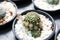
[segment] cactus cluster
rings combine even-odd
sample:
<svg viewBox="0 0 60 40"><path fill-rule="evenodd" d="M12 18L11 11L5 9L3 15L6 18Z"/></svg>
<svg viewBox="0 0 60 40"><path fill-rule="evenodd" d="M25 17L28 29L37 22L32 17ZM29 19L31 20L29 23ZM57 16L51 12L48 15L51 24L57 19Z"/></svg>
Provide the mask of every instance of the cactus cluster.
<svg viewBox="0 0 60 40"><path fill-rule="evenodd" d="M48 0L46 1L50 4L54 4L55 5L59 3L59 0Z"/></svg>
<svg viewBox="0 0 60 40"><path fill-rule="evenodd" d="M35 38L40 36L41 32L40 25L40 17L38 13L36 12L28 12L25 17L24 20L24 24L26 28L28 28L29 31L31 31L33 37L35 37Z"/></svg>
<svg viewBox="0 0 60 40"><path fill-rule="evenodd" d="M6 13L5 9L0 3L0 19L4 18L4 17Z"/></svg>
<svg viewBox="0 0 60 40"><path fill-rule="evenodd" d="M25 19L23 20L27 22L28 21L30 23L35 24L40 22L40 16L35 12L28 12L26 15Z"/></svg>

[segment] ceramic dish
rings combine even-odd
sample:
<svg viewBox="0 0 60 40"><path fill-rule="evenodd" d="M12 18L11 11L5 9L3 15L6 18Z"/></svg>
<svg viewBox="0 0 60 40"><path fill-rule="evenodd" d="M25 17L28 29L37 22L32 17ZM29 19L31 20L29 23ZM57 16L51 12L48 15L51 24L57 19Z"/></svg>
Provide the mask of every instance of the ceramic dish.
<svg viewBox="0 0 60 40"><path fill-rule="evenodd" d="M7 25L9 24L7 23L10 23L16 16L17 11L17 7L14 2L10 1L1 1L0 4L0 9L1 7L0 14L0 26Z"/></svg>
<svg viewBox="0 0 60 40"><path fill-rule="evenodd" d="M17 18L14 20L12 28L13 32L17 39L19 39L19 40L49 40L54 34L55 33L55 27L56 27L54 20L50 15L45 12L39 10L29 10L22 13L22 14L17 16ZM26 34L25 34L26 32L22 30L25 30L24 28L26 25L25 26L22 25L25 23L23 21L21 21L21 19L24 20L24 19L26 16L24 17L24 15L26 15L26 14L29 15L31 12L33 16L32 17L34 17L34 15L35 15L36 19L38 19L41 18L41 22L44 22L44 23L43 23L40 25L41 26L40 28L41 28L42 31L39 31L39 33L38 33L39 35L37 36L37 35L33 35L33 36L31 35L32 34L31 31L29 31L27 32L27 37ZM43 26L46 21L46 25L45 26ZM34 27L37 27L35 25L32 30L35 29ZM31 15L29 16L29 19L30 19ZM37 15L40 15L40 17L38 17ZM28 28L32 25L29 24L30 25ZM34 13L37 13L36 15ZM45 20L45 22L43 20ZM46 20L48 20L47 22ZM47 25L49 26L47 27ZM42 29L42 28L44 28ZM22 29L20 30L20 29ZM41 32L41 34L40 33ZM49 32L47 33L47 32ZM33 14L34 14L34 15ZM36 16L37 16L37 17ZM37 18L38 17L38 18ZM34 19L34 18L33 18ZM46 19L47 18L47 19ZM46 20L45 20L46 19ZM32 20L31 20L32 21ZM43 24L43 25L42 25ZM49 25L50 25L50 26ZM38 27L38 26L37 26ZM27 29L26 29L27 30ZM34 31L33 31L34 32ZM36 32L37 33L37 32ZM29 35L28 35L29 34Z"/></svg>
<svg viewBox="0 0 60 40"><path fill-rule="evenodd" d="M45 0L32 0L34 7L34 8L38 10L38 9L52 14L52 13L56 13L57 12L60 10L60 0L55 0L54 2L56 2L56 4L52 2L54 1L52 0L51 1ZM50 2L52 3L49 3Z"/></svg>

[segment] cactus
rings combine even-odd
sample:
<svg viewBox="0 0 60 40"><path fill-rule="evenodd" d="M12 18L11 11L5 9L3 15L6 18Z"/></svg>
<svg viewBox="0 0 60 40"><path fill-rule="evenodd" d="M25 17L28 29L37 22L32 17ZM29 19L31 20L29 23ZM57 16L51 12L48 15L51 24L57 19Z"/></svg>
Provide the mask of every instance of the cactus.
<svg viewBox="0 0 60 40"><path fill-rule="evenodd" d="M30 24L32 24L32 26L38 26L40 23L40 18L39 14L38 14L35 12L28 12L26 15L26 16L24 20L25 22L29 22L28 26L29 24L29 29L30 27L31 29ZM37 28L38 27L36 27L36 28Z"/></svg>
<svg viewBox="0 0 60 40"><path fill-rule="evenodd" d="M59 0L48 0L46 1L50 4L55 4L55 5L59 3Z"/></svg>
<svg viewBox="0 0 60 40"><path fill-rule="evenodd" d="M33 37L35 37L35 38L40 36L41 32L42 31L38 29L41 29L39 28L40 24L40 17L38 13L36 12L28 12L25 17L24 19L25 20L23 21L28 23L27 27L29 31L31 31ZM25 24L26 24L26 23L25 22Z"/></svg>
<svg viewBox="0 0 60 40"><path fill-rule="evenodd" d="M24 21L28 21L28 22L33 24L41 22L40 21L40 16L35 12L28 12L26 15L25 19L24 20Z"/></svg>
<svg viewBox="0 0 60 40"><path fill-rule="evenodd" d="M5 9L0 3L0 19L4 18L4 17L6 13Z"/></svg>
<svg viewBox="0 0 60 40"><path fill-rule="evenodd" d="M39 30L32 30L31 33L32 33L32 37L36 38L40 36L41 35L41 31Z"/></svg>

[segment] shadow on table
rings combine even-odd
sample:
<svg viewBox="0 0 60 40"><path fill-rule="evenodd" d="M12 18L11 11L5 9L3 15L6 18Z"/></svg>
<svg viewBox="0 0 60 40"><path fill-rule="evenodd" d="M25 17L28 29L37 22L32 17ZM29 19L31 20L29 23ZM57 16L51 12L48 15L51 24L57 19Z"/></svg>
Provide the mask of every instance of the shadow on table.
<svg viewBox="0 0 60 40"><path fill-rule="evenodd" d="M25 4L18 4L18 6L17 4L18 8L23 8L31 4L33 2L31 1Z"/></svg>
<svg viewBox="0 0 60 40"><path fill-rule="evenodd" d="M49 13L55 20L59 20L60 18L60 11L57 11L53 13Z"/></svg>
<svg viewBox="0 0 60 40"><path fill-rule="evenodd" d="M12 29L12 22L8 23L8 24L1 27L0 30L0 35L3 34L7 33L8 32Z"/></svg>

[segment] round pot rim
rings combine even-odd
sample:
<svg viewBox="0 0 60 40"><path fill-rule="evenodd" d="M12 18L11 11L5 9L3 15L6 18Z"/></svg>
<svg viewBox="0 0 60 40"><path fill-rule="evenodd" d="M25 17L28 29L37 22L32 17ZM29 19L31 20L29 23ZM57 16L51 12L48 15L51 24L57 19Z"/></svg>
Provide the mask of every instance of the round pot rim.
<svg viewBox="0 0 60 40"><path fill-rule="evenodd" d="M37 7L37 8L45 11L54 12L60 10L60 9L52 10L48 10L42 9L36 6L34 2L34 0L32 0L33 5Z"/></svg>
<svg viewBox="0 0 60 40"><path fill-rule="evenodd" d="M49 34L49 37L44 40L46 40L50 39L54 34L55 33L56 25L54 19L47 13L43 11L39 10L27 10L29 11L25 11L25 12L32 11L38 11L42 12L50 17L54 26L53 32L52 32L50 36ZM12 30L15 36L19 39L21 39L16 35L15 31L15 27L14 29L15 25L14 25L17 18L16 18L13 23L12 28ZM24 13L24 12L23 12L23 13Z"/></svg>

